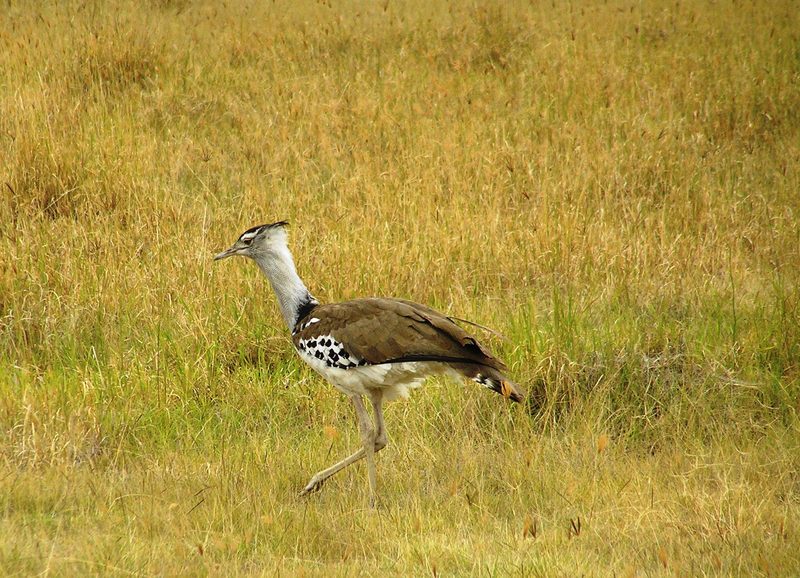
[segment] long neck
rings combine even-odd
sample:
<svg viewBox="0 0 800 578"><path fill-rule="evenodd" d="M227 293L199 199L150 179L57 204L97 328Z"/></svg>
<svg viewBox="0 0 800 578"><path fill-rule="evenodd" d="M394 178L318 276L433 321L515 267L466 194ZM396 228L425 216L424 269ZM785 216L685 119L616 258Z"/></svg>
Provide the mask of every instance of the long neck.
<svg viewBox="0 0 800 578"><path fill-rule="evenodd" d="M258 254L254 259L268 279L276 295L282 315L290 331L292 331L301 314L310 307L319 304L317 300L312 296L298 275L290 252L288 247L273 248L266 254Z"/></svg>

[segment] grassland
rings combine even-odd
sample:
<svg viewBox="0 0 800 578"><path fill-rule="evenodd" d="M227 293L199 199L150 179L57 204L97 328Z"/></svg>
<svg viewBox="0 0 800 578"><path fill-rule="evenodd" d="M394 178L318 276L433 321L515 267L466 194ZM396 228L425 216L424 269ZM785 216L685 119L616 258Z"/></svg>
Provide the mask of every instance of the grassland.
<svg viewBox="0 0 800 578"><path fill-rule="evenodd" d="M0 574L122 575L800 576L800 14L794 1L638 2L342 2L10 2L0 9ZM511 341L485 336L531 393L529 405L513 407L478 387L432 380L409 401L387 407L390 447L377 457L382 507L368 511L364 469L346 471L308 501L295 496L311 474L356 446L358 438L349 402L296 360L266 282L244 260L212 265L210 258L250 225L285 218L292 221L292 244L301 274L322 301L370 295L403 296L494 327Z"/></svg>

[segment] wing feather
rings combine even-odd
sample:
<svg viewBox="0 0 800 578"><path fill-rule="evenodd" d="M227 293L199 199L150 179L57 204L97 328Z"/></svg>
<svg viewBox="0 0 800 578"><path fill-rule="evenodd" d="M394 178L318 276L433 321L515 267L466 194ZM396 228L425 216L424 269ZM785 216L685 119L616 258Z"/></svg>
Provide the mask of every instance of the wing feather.
<svg viewBox="0 0 800 578"><path fill-rule="evenodd" d="M453 363L474 363L488 366L502 371L506 366L475 338L448 317L429 307L406 300L382 298L367 298L319 306L309 313L305 319L299 321L293 335L296 344L300 339L308 339L318 335L330 335L345 346L350 354L371 364L397 363L407 361L439 361ZM317 317L318 322L304 326L305 320Z"/></svg>

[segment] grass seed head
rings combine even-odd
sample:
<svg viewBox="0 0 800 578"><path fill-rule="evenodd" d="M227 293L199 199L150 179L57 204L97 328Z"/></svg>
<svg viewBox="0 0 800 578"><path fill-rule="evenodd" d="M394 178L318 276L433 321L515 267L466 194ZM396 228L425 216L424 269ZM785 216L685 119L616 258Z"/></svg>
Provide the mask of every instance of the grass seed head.
<svg viewBox="0 0 800 578"><path fill-rule="evenodd" d="M529 537L535 539L538 534L538 524L537 520L530 516L526 516L523 526L523 530L522 535L524 539Z"/></svg>
<svg viewBox="0 0 800 578"><path fill-rule="evenodd" d="M668 564L668 559L666 550L663 546L659 546L657 553L660 562L664 568L667 568Z"/></svg>

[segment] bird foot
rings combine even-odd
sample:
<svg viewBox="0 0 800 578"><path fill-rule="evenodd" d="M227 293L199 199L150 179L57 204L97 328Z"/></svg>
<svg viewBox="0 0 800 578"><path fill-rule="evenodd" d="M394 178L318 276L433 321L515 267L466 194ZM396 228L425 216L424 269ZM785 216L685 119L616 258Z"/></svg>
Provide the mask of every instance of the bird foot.
<svg viewBox="0 0 800 578"><path fill-rule="evenodd" d="M312 493L319 491L324 483L326 478L321 478L315 475L303 489L298 496L304 497Z"/></svg>

